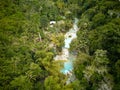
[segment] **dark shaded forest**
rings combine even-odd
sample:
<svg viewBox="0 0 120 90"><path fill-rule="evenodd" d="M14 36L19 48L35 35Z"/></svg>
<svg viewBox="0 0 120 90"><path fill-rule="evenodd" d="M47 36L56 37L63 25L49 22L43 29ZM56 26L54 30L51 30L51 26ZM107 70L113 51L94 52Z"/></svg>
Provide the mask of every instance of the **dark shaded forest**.
<svg viewBox="0 0 120 90"><path fill-rule="evenodd" d="M120 90L120 0L1 0L0 3L0 90ZM70 46L70 52L77 52L77 57L73 64L74 68L72 72L73 72L76 78L74 81L67 85L66 86L66 81L68 77L60 72L60 71L63 66L64 61L54 61L54 56L61 53L62 47L64 44L64 35L72 26L73 20L76 16L79 20L78 24L79 30L77 33L77 38L73 40ZM50 27L49 21L57 21L57 24L54 25L54 27Z"/></svg>

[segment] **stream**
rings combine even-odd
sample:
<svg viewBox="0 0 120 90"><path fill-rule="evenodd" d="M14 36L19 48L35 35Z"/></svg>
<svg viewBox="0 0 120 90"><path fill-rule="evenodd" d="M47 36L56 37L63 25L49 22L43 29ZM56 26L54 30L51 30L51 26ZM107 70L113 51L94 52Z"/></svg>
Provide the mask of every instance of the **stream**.
<svg viewBox="0 0 120 90"><path fill-rule="evenodd" d="M78 21L78 20L76 17L73 24L73 27L64 35L65 39L64 42L65 44L62 48L62 54L60 55L56 55L54 58L54 60L65 60L64 64L64 68L59 72L63 72L62 73L69 76L69 78L70 80L71 78L70 77L74 75L72 75L73 66L72 61L75 60L76 56L70 53L69 51L70 45L73 39L77 38L77 35L76 34L78 30L78 25L77 27ZM69 80L67 82L69 83Z"/></svg>

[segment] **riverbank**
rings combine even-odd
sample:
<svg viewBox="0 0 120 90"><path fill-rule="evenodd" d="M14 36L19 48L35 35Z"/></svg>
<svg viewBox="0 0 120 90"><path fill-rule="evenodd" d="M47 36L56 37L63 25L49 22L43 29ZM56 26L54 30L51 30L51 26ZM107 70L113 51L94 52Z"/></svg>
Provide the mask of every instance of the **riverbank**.
<svg viewBox="0 0 120 90"><path fill-rule="evenodd" d="M65 82L69 83L67 82L70 81L70 77L74 76L73 75L72 73L73 67L73 63L72 62L76 57L73 55L69 53L69 51L70 45L73 39L77 38L77 35L76 34L78 30L77 23L78 23L78 19L76 17L75 20L73 24L73 26L64 36L65 39L64 40L65 45L62 47L62 51L61 55L56 55L54 58L55 61L60 60L66 61L64 63L64 67L61 71L62 73L68 76L69 76L69 79Z"/></svg>

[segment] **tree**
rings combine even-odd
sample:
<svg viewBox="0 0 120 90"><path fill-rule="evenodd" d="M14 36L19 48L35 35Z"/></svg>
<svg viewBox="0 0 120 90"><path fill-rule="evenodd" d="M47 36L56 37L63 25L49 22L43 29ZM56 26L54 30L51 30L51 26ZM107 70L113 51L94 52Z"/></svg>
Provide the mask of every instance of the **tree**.
<svg viewBox="0 0 120 90"><path fill-rule="evenodd" d="M61 87L59 83L57 82L59 82L59 78L57 77L50 76L46 78L45 82L44 86L45 84L45 90L61 90Z"/></svg>
<svg viewBox="0 0 120 90"><path fill-rule="evenodd" d="M84 75L87 80L88 81L90 86L89 87L93 89L97 89L106 88L107 87L108 88L110 89L114 86L110 86L112 82L113 84L112 78L108 72L108 67L107 69L108 65L107 67L109 61L106 55L106 51L102 50L97 50L95 53L95 55L93 61L92 61L90 66L87 66L84 72ZM109 82L105 82L109 79L110 79ZM104 87L103 84L106 84L106 87ZM101 83L98 83L99 82ZM97 83L99 84L96 84Z"/></svg>
<svg viewBox="0 0 120 90"><path fill-rule="evenodd" d="M93 29L98 26L103 25L105 22L105 15L101 13L96 14L92 19L92 23L93 21L92 25L92 29Z"/></svg>
<svg viewBox="0 0 120 90"><path fill-rule="evenodd" d="M48 20L49 21L47 17L47 16L44 15L40 17L40 24L42 28L46 28L48 24Z"/></svg>
<svg viewBox="0 0 120 90"><path fill-rule="evenodd" d="M20 76L16 78L12 81L11 81L10 85L11 83L11 89L25 90L30 89L28 90L32 90L32 84L29 79L28 80L26 76L21 76L23 75Z"/></svg>

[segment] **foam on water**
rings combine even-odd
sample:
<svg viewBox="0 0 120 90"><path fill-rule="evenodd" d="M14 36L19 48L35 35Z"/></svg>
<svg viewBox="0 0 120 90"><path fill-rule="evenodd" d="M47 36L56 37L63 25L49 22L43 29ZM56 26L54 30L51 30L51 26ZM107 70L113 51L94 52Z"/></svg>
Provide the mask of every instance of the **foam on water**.
<svg viewBox="0 0 120 90"><path fill-rule="evenodd" d="M75 21L73 25L73 28L72 28L66 33L64 37L65 37L65 41L64 39L65 45L62 49L62 54L60 55L55 55L57 56L53 58L56 60L66 60L66 62L64 62L64 68L60 71L63 73L67 75L68 74L73 74L71 73L73 69L73 67L72 60L76 58L74 57L72 57L69 53L69 51L70 45L73 39L77 38L77 35L76 34L78 30L77 23L78 23L78 19L75 18Z"/></svg>

